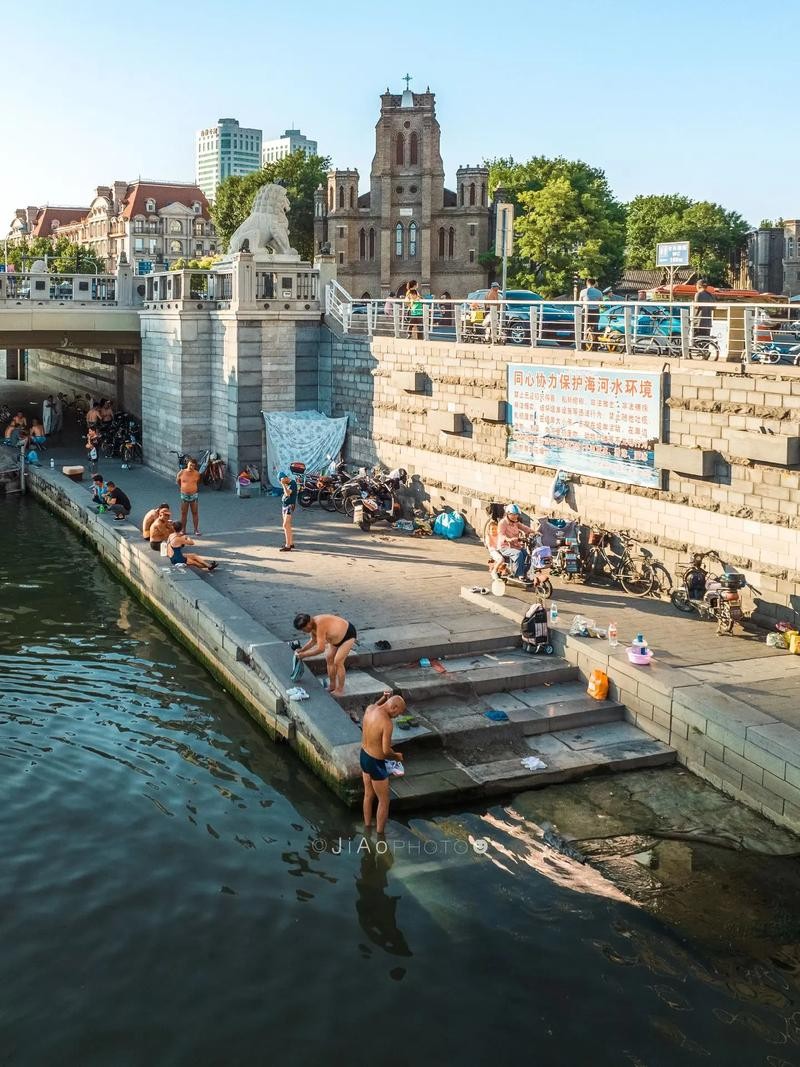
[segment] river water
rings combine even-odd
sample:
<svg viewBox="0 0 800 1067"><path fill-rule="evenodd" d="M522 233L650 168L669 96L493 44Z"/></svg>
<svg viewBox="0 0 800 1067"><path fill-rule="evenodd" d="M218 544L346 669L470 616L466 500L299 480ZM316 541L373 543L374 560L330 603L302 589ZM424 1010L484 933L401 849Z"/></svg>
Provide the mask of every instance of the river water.
<svg viewBox="0 0 800 1067"><path fill-rule="evenodd" d="M536 812L568 786L522 795L509 804L391 822L386 853L364 848L354 814L342 808L285 747L275 746L104 569L92 552L35 502L0 501L0 851L0 1061L4 1064L158 1065L262 1063L484 1063L516 1060L544 1065L800 1064L798 860L772 857L754 864L729 853L719 867L713 849L695 850L682 908L633 892L594 864L583 864L543 842ZM706 913L700 916L691 896L701 875ZM612 796L614 778L594 784Z"/></svg>

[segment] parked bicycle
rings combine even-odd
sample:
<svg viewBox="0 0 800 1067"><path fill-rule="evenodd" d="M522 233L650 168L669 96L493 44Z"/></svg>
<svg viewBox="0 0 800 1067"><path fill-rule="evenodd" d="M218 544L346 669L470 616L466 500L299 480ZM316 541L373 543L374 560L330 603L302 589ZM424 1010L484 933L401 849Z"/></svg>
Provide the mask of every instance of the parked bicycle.
<svg viewBox="0 0 800 1067"><path fill-rule="evenodd" d="M615 553L611 548L614 538L609 532L594 526L589 533L587 546L582 558L581 572L585 582L600 581L617 582L629 594L641 597L648 595L656 584L656 576L651 564L645 555L639 552L633 553L631 549L639 544L627 531L620 531L616 536L623 545L622 553Z"/></svg>

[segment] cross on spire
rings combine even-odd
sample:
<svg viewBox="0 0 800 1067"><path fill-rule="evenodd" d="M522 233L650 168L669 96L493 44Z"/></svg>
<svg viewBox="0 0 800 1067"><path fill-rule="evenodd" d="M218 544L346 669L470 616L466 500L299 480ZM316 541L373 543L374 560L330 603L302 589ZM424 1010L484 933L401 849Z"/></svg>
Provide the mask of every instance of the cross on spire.
<svg viewBox="0 0 800 1067"><path fill-rule="evenodd" d="M411 76L407 73L402 80L406 81L406 90L408 90L410 85L410 81L412 80L412 76Z"/></svg>

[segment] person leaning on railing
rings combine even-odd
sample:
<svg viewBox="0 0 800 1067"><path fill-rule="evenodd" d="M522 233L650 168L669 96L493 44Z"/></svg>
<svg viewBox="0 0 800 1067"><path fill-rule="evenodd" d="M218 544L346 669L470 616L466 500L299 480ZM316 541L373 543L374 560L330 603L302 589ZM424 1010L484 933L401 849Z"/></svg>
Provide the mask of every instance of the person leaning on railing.
<svg viewBox="0 0 800 1067"><path fill-rule="evenodd" d="M707 281L700 279L697 284L697 291L694 298L694 302L698 307L695 314L694 331L694 337L709 337L711 333L711 328L713 313L709 305L716 302L715 297L709 292Z"/></svg>

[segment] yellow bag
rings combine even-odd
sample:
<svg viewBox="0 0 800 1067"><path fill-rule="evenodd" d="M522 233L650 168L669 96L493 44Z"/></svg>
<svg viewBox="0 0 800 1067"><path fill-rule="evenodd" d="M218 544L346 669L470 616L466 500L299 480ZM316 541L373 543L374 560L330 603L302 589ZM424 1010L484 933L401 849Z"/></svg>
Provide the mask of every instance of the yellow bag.
<svg viewBox="0 0 800 1067"><path fill-rule="evenodd" d="M603 700L607 698L609 687L609 680L607 675L603 670L596 669L591 672L587 689L588 695L597 700Z"/></svg>
<svg viewBox="0 0 800 1067"><path fill-rule="evenodd" d="M784 638L788 643L788 649L790 653L800 655L800 633L796 631L791 631L784 634Z"/></svg>

